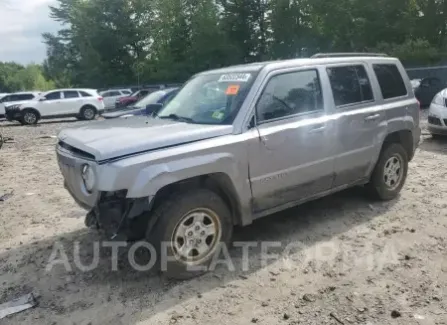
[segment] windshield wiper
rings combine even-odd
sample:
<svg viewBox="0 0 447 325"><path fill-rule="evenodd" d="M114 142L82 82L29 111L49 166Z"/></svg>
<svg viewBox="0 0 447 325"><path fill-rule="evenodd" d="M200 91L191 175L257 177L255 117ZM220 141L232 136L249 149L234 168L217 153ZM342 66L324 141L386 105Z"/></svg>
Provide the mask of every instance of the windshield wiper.
<svg viewBox="0 0 447 325"><path fill-rule="evenodd" d="M195 121L193 119L186 117L179 116L175 114L170 114L166 116L157 116L158 118L163 119L171 119L177 121L185 122L190 123L195 123Z"/></svg>

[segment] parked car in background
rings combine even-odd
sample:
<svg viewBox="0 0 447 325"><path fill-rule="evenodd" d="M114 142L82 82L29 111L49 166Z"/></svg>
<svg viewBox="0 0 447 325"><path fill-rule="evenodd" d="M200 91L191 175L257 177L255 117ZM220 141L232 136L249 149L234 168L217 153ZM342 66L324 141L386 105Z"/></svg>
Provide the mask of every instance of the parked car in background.
<svg viewBox="0 0 447 325"><path fill-rule="evenodd" d="M411 80L410 80L413 90L415 90L418 86L419 88L420 82L421 84L422 79L413 79Z"/></svg>
<svg viewBox="0 0 447 325"><path fill-rule="evenodd" d="M41 119L64 117L76 117L83 120L91 120L95 118L96 114L103 112L104 108L103 98L98 94L96 90L90 89L60 89L47 92L38 97L37 99L20 104L13 104L6 107L6 118L11 121L16 120L23 124L35 124Z"/></svg>
<svg viewBox="0 0 447 325"><path fill-rule="evenodd" d="M150 115L156 111L160 109L175 96L179 89L180 88L166 88L168 89L159 90L152 93L143 98L139 101L133 105L127 107L121 110L102 114L102 118L103 117L107 119L120 117L124 116L143 115Z"/></svg>
<svg viewBox="0 0 447 325"><path fill-rule="evenodd" d="M0 98L0 117L5 117L5 107L14 104L20 104L25 102L28 101L36 99L39 96L40 92L16 92L18 93L9 94Z"/></svg>
<svg viewBox="0 0 447 325"><path fill-rule="evenodd" d="M104 101L105 110L108 111L107 110L115 107L115 104L117 100L123 97L127 97L131 95L132 91L129 89L110 89L112 90L103 91L99 93L102 97L103 97Z"/></svg>
<svg viewBox="0 0 447 325"><path fill-rule="evenodd" d="M203 72L192 77L172 100L159 111L156 118L147 119L139 118L109 120L63 130L58 134L57 155L66 188L80 206L88 210L85 225L101 229L114 238L149 241L156 250L156 256L170 256L158 265L170 277L184 279L207 271L221 251L221 244L230 244L234 225L245 226L262 217L354 186L364 185L378 200L390 200L397 197L405 183L409 162L413 157L420 140L419 107L406 72L398 59L377 55L360 54L331 57L327 54L311 58L253 63Z"/></svg>
<svg viewBox="0 0 447 325"><path fill-rule="evenodd" d="M421 107L428 107L437 93L446 87L446 84L438 78L434 77L428 77L421 80L419 86L414 89L415 94L421 105Z"/></svg>
<svg viewBox="0 0 447 325"><path fill-rule="evenodd" d="M447 89L445 89L436 94L429 108L428 123L427 127L429 132L431 133L433 137L442 136L447 136Z"/></svg>
<svg viewBox="0 0 447 325"><path fill-rule="evenodd" d="M158 88L147 88L139 90L130 95L131 96L122 97L116 100L115 105L115 109L120 109L124 107L126 107L135 103L144 97L151 93L160 89L160 88L156 87Z"/></svg>

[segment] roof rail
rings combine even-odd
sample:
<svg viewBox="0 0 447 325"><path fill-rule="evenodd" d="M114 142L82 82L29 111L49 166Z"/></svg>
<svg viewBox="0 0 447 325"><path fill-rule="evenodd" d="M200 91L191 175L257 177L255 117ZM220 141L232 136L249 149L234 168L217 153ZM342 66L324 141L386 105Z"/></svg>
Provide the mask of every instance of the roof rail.
<svg viewBox="0 0 447 325"><path fill-rule="evenodd" d="M344 57L388 57L388 55L383 53L356 53L352 52L354 53L318 53L310 57L313 58L325 58Z"/></svg>

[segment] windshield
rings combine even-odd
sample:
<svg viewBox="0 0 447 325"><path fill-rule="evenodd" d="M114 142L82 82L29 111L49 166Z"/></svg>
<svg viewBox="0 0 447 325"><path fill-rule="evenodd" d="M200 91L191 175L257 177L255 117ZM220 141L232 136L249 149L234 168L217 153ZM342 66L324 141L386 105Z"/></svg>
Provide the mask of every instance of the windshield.
<svg viewBox="0 0 447 325"><path fill-rule="evenodd" d="M147 105L151 104L155 104L167 93L164 91L156 91L146 96L134 104L133 107L141 108L145 108Z"/></svg>
<svg viewBox="0 0 447 325"><path fill-rule="evenodd" d="M195 77L188 82L180 91L158 114L158 118L169 118L202 124L231 124L236 116L241 106L257 75L257 72L245 72L243 73L233 73L202 75Z"/></svg>

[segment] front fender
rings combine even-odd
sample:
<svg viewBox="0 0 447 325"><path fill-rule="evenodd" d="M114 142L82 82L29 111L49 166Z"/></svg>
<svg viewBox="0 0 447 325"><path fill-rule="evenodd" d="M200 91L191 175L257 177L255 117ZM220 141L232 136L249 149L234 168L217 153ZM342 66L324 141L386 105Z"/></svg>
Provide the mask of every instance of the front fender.
<svg viewBox="0 0 447 325"><path fill-rule="evenodd" d="M162 188L170 184L198 176L215 173L223 173L227 174L234 184L237 191L241 190L240 185L238 187L238 179L245 179L244 175L241 174L240 170L244 170L239 167L237 162L231 154L225 153L215 153L189 158L185 158L167 162L151 165L141 170L137 175L132 185L128 190L127 198L135 198L153 196Z"/></svg>

